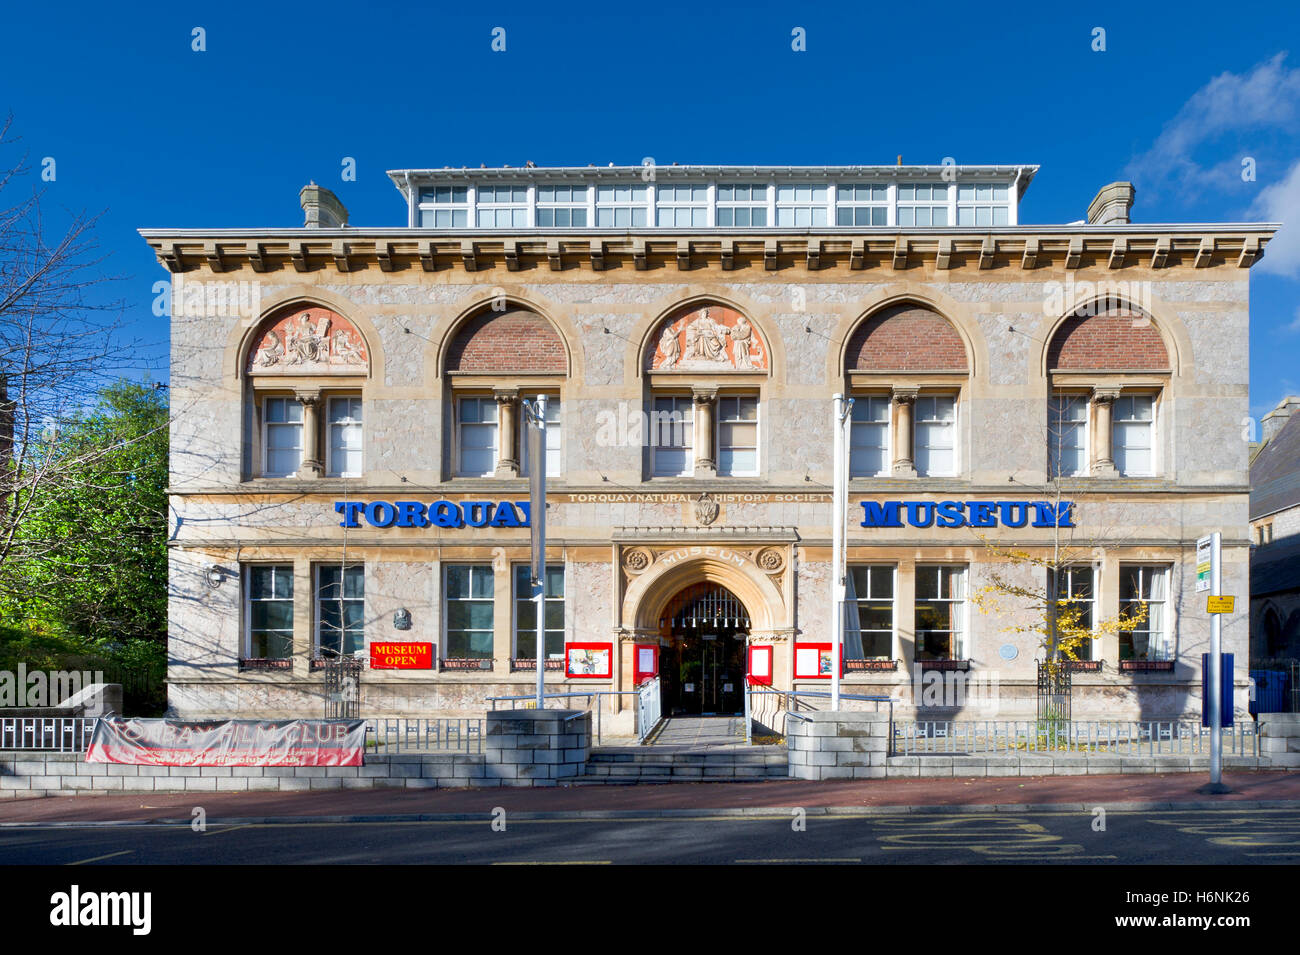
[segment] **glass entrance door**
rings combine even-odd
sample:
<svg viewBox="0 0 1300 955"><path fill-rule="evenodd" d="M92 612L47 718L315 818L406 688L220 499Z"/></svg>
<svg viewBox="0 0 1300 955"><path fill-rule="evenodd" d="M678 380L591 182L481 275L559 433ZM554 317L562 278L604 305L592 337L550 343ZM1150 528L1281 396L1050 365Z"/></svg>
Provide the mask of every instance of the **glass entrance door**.
<svg viewBox="0 0 1300 955"><path fill-rule="evenodd" d="M724 588L706 582L687 588L671 602L661 623L660 676L664 715L733 715L743 711L744 655L749 624L748 614L737 598Z"/></svg>

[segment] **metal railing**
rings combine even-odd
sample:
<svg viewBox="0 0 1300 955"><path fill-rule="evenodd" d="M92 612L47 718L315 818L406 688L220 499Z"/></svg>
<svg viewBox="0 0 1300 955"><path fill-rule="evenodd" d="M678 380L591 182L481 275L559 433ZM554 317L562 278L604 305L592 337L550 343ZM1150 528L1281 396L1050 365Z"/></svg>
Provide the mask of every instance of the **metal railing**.
<svg viewBox="0 0 1300 955"><path fill-rule="evenodd" d="M947 754L951 755L1020 754L1025 753L1136 756L1181 755L1209 755L1211 731L1195 719L1138 721L1100 720L1048 721L941 721L907 720L893 724L892 751L895 755ZM1222 730L1223 752L1229 755L1258 756L1258 742L1256 722L1245 718Z"/></svg>
<svg viewBox="0 0 1300 955"><path fill-rule="evenodd" d="M647 737L659 724L662 718L660 677L656 676L641 684L637 691L637 713L636 724L638 743L643 743Z"/></svg>
<svg viewBox="0 0 1300 955"><path fill-rule="evenodd" d="M639 695L639 690L619 691L600 690L600 691L553 693L543 693L543 700L560 699L586 699L586 709L591 709L595 715L595 742L599 745L602 740L602 728L601 715L603 710L602 699L606 697L635 696ZM525 704L524 708L535 707L536 693L526 695L490 697L486 698L492 710L498 709L497 703L510 703L510 709L517 709L520 703ZM596 701L593 707L591 700ZM638 737L644 739L640 736L638 727Z"/></svg>
<svg viewBox="0 0 1300 955"><path fill-rule="evenodd" d="M84 752L88 747L98 718L72 717L0 717L0 750L34 750L56 752Z"/></svg>
<svg viewBox="0 0 1300 955"><path fill-rule="evenodd" d="M483 720L478 718L366 718L366 753L395 754L421 752L450 752L481 753L483 749Z"/></svg>
<svg viewBox="0 0 1300 955"><path fill-rule="evenodd" d="M813 702L832 698L829 692L805 690L780 690L747 686L745 694L745 708L746 742L752 744L752 724L757 719L782 735L786 735L786 721L791 718L807 720L801 713L821 709ZM888 703L891 727L893 723L893 705L896 701L892 697L881 695L840 694L841 701L871 702L878 713L881 703ZM756 706L754 698L760 698ZM782 724L777 726L778 719Z"/></svg>

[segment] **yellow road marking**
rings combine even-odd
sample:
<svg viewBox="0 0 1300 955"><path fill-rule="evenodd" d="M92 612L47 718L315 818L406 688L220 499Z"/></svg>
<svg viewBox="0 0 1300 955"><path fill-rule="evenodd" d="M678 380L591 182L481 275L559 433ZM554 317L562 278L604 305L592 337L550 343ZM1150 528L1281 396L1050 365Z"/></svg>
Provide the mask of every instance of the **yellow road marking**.
<svg viewBox="0 0 1300 955"><path fill-rule="evenodd" d="M135 850L124 850L69 863L66 865L82 865L131 853Z"/></svg>
<svg viewBox="0 0 1300 955"><path fill-rule="evenodd" d="M223 828L217 828L210 831L203 831L199 835L207 836L226 833L242 829L253 828L253 824L245 824L241 825L227 826Z"/></svg>
<svg viewBox="0 0 1300 955"><path fill-rule="evenodd" d="M492 865L510 866L513 865L528 866L547 865L609 865L613 863L609 860L591 861L581 861L577 860L563 861L549 861L540 860L536 861L505 861L492 863Z"/></svg>
<svg viewBox="0 0 1300 955"><path fill-rule="evenodd" d="M737 859L733 862L740 864L780 864L803 863L861 863L863 859L859 858L784 858L762 859Z"/></svg>

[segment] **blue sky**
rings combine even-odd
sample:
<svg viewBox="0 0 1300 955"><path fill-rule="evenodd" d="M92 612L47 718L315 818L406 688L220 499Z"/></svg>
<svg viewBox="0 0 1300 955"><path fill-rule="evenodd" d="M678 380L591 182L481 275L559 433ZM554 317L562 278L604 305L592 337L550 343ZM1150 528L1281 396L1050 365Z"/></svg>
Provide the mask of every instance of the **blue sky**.
<svg viewBox="0 0 1300 955"><path fill-rule="evenodd" d="M619 163L858 163L940 163L1036 163L1042 167L1021 208L1022 223L1080 220L1098 186L1127 177L1137 185L1136 222L1292 221L1252 272L1252 414L1262 414L1300 388L1300 5L1090 5L1058 13L1052 4L1023 7L788 3L414 4L317 2L309 5L231 3L219 5L10 4L0 15L0 114L10 110L30 163L55 158L57 178L46 186L50 209L105 211L97 237L121 280L109 295L121 299L154 378L165 378L166 324L151 313L153 283L166 277L135 230L140 227L282 227L302 224L296 191L311 178L329 187L348 205L353 225L405 225L405 208L385 169L426 166ZM342 157L356 159L357 181L341 182ZM506 29L506 52L491 51L492 28ZM206 52L191 50L192 28L206 30ZM793 28L806 30L807 51L791 50ZM1242 159L1254 159L1256 181L1242 181ZM1096 27L1105 29L1105 52L1092 50Z"/></svg>

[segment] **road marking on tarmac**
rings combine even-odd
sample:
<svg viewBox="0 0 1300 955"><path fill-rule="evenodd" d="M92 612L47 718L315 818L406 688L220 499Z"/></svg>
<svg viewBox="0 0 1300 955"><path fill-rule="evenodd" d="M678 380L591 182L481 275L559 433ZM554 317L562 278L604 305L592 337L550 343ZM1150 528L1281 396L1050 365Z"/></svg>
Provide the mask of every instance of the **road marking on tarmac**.
<svg viewBox="0 0 1300 955"><path fill-rule="evenodd" d="M82 865L99 861L131 853L135 850L124 850L73 862L66 865Z"/></svg>

